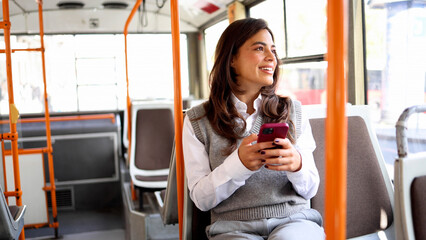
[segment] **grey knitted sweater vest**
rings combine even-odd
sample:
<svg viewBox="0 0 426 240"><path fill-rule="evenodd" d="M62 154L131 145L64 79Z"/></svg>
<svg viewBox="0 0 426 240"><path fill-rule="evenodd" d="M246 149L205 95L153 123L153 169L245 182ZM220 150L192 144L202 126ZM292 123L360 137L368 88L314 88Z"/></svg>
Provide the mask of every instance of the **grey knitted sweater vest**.
<svg viewBox="0 0 426 240"><path fill-rule="evenodd" d="M263 167L247 179L245 184L238 189L228 198L211 210L211 223L220 220L250 220L266 218L285 217L307 208L307 200L296 193L288 179L285 171L272 171ZM216 134L205 115L205 111L202 104L187 111L187 115L191 121L196 136L199 141L203 143L208 154L211 168L213 170L224 162L227 156L223 155L223 149L228 146L229 142L221 136ZM296 134L300 133L301 117L300 102L293 101L293 106L290 112L290 117L296 127ZM245 132L244 137L253 133L257 134L264 121L263 116L259 114L251 130ZM193 120L203 116L200 120ZM241 143L240 139L237 146Z"/></svg>

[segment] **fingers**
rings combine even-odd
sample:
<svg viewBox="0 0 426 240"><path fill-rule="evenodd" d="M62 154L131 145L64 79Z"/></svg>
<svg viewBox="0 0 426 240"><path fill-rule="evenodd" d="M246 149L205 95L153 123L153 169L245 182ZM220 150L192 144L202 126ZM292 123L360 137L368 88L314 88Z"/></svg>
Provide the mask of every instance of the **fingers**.
<svg viewBox="0 0 426 240"><path fill-rule="evenodd" d="M282 148L270 149L262 150L261 153L264 157L264 161L265 167L271 170L284 171L296 171L300 169L301 163L301 159L300 155L297 150L296 150L288 139L278 139L278 138L274 140L274 144Z"/></svg>
<svg viewBox="0 0 426 240"><path fill-rule="evenodd" d="M288 139L282 139L278 138L273 141L275 142L264 142L251 145L253 142L257 141L257 134L251 134L251 135L243 139L239 148L238 153L240 160L245 167L253 171L258 169L265 165L268 169L280 171L295 171L300 168L301 164L300 156L296 150Z"/></svg>
<svg viewBox="0 0 426 240"><path fill-rule="evenodd" d="M262 156L259 150L260 150L258 145L256 144L252 145L252 141L253 142L257 140L257 134L253 134L243 139L241 144L238 150L238 153L240 160L245 167L253 171L258 169L263 166L262 161Z"/></svg>
<svg viewBox="0 0 426 240"><path fill-rule="evenodd" d="M274 144L278 146L282 146L283 149L288 149L293 147L293 146L290 141L290 140L286 138L284 139L280 138L276 138L274 141Z"/></svg>
<svg viewBox="0 0 426 240"><path fill-rule="evenodd" d="M253 134L249 135L250 136L244 138L241 143L241 145L251 145L252 142L257 141L257 136L256 134Z"/></svg>

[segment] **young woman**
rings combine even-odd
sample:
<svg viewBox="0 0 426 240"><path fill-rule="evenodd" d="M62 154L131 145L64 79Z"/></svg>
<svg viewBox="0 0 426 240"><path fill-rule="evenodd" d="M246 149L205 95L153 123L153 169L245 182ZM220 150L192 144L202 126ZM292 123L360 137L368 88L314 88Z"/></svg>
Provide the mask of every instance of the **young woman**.
<svg viewBox="0 0 426 240"><path fill-rule="evenodd" d="M209 239L274 239L278 240L307 239L325 239L321 215L315 210L309 208L308 201L316 194L319 184L319 176L312 155L315 145L308 120L301 116L300 103L287 97L276 96L275 92L278 79L278 58L275 49L273 34L264 20L250 18L236 21L229 25L220 38L215 53L215 62L210 76L211 88L209 100L189 110L184 121L183 141L185 165L191 199L200 210L211 212L211 224L205 229ZM257 143L257 135L262 124L272 122L288 122L290 129L286 138L277 138L270 142Z"/></svg>

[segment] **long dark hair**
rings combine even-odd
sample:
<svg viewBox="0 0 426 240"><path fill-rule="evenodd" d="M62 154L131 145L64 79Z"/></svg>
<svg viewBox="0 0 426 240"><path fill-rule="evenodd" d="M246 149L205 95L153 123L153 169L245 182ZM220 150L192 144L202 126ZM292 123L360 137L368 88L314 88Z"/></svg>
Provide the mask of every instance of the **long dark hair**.
<svg viewBox="0 0 426 240"><path fill-rule="evenodd" d="M236 149L237 140L241 138L246 125L244 118L239 114L231 99L231 93L243 93L238 84L236 78L236 74L231 66L231 62L234 56L237 55L239 48L250 38L261 30L266 29L271 35L274 41L274 37L272 31L268 28L267 23L262 19L247 18L235 21L227 27L221 36L218 42L215 53L215 62L210 75L210 79L211 89L209 99L204 105L207 117L214 130L223 137L229 140L230 144L229 149L225 149L223 153L228 154ZM291 100L286 97L280 97L275 94L276 87L279 76L279 57L275 54L278 63L273 75L273 83L269 86L262 87L260 91L263 98L260 114L263 114L265 122L288 122L289 114L289 110L291 106ZM294 143L294 130L286 136ZM240 127L235 118L239 118L243 120L244 126Z"/></svg>

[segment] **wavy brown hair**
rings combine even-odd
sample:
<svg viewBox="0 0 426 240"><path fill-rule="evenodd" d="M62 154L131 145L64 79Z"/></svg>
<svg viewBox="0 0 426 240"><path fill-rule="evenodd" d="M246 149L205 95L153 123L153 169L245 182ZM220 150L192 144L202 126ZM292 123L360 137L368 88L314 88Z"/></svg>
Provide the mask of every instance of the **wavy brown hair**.
<svg viewBox="0 0 426 240"><path fill-rule="evenodd" d="M207 117L209 121L216 133L229 140L230 144L228 149L224 149L224 154L228 154L237 148L237 140L241 138L246 127L246 123L244 119L238 112L231 99L231 93L243 93L238 84L236 78L236 74L231 66L231 62L233 58L238 52L241 46L251 37L261 30L266 29L271 35L274 41L274 37L272 31L268 28L267 23L262 19L247 18L235 21L227 27L221 36L218 42L215 53L215 62L210 75L210 79L211 89L209 99L204 105ZM287 97L280 97L275 94L276 87L279 76L279 57L275 54L277 61L277 66L274 72L272 85L263 87L259 90L262 95L262 105L260 112L264 117L265 122L287 122L292 126L287 136L293 144L295 140L294 124L289 119L289 110L291 106L291 100ZM235 118L242 118L243 126L239 125Z"/></svg>

